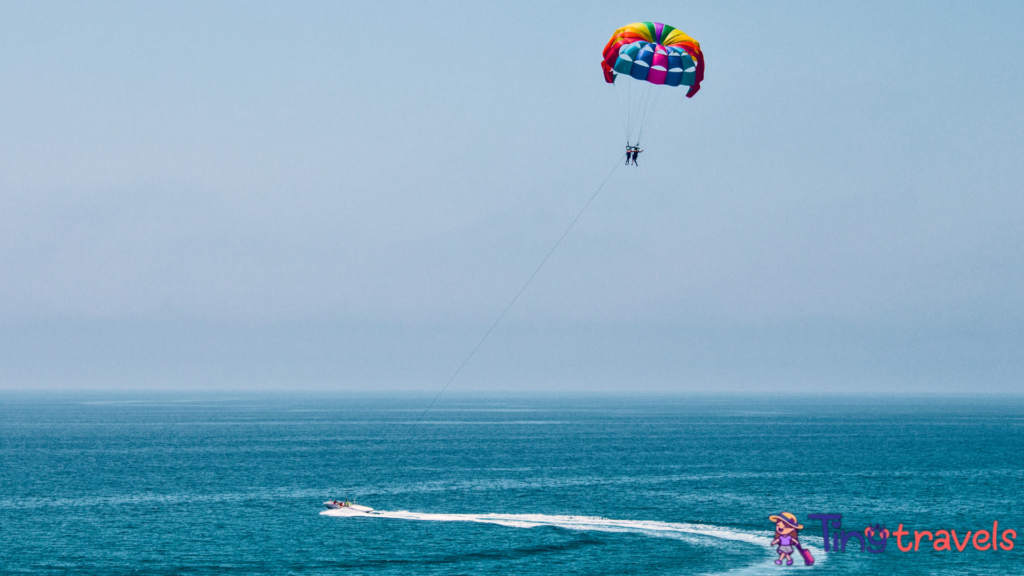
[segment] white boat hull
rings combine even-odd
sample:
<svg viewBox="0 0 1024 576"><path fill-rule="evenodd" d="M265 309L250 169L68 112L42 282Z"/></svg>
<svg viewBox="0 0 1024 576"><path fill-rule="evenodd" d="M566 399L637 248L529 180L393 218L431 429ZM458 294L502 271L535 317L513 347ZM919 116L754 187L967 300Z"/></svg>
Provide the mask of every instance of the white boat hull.
<svg viewBox="0 0 1024 576"><path fill-rule="evenodd" d="M377 513L372 508L356 504L352 504L345 506L340 506L331 502L324 502L330 509L322 513L323 514L333 516L359 516L372 515Z"/></svg>

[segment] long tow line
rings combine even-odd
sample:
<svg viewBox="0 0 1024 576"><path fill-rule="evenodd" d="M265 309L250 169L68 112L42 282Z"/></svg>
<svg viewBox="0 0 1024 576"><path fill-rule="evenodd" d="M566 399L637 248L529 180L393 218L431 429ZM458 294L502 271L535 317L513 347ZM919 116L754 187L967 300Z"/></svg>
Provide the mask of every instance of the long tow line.
<svg viewBox="0 0 1024 576"><path fill-rule="evenodd" d="M530 276L479 341L427 407L414 422L410 430L419 422L454 380L485 341L536 276L548 260L572 229L617 169L623 157L620 157L613 168L585 204Z"/></svg>
<svg viewBox="0 0 1024 576"><path fill-rule="evenodd" d="M398 444L404 444L415 428L440 397L461 372L482 345L488 338L500 322L523 293L576 224L618 168L624 156L620 156L616 161L615 165L551 248L522 286L448 380L423 411L410 426L408 431Z"/></svg>

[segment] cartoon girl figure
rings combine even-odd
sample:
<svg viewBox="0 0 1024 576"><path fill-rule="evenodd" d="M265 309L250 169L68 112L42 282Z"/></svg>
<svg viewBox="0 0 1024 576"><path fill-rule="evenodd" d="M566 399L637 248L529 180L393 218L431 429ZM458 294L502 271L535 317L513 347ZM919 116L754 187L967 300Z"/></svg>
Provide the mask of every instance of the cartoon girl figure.
<svg viewBox="0 0 1024 576"><path fill-rule="evenodd" d="M799 547L798 534L798 530L803 529L803 525L799 524L795 515L786 511L780 515L769 516L769 520L776 523L775 536L770 545L778 545L777 550L779 557L774 563L780 566L785 559L787 567L793 564L792 554L795 546Z"/></svg>

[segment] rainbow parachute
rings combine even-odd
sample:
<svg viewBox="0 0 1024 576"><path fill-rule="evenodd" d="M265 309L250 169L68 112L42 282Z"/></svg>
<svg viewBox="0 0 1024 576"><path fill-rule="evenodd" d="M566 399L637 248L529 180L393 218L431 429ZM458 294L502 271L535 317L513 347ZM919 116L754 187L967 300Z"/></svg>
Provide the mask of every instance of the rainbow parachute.
<svg viewBox="0 0 1024 576"><path fill-rule="evenodd" d="M680 86L690 86L686 96L691 98L699 90L704 74L704 59L698 42L681 31L671 26L654 22L637 22L616 30L604 49L602 66L607 83L614 83L616 73L630 76L635 79L657 85Z"/></svg>

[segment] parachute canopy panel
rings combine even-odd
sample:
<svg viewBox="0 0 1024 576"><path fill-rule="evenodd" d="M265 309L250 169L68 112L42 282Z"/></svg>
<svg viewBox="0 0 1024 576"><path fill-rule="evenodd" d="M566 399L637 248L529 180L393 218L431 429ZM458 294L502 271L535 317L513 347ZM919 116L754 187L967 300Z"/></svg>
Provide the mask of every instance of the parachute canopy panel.
<svg viewBox="0 0 1024 576"><path fill-rule="evenodd" d="M638 22L617 29L604 49L602 67L606 81L613 84L617 74L630 76L634 79L658 85L679 86L689 86L686 97L692 97L699 89L704 73L704 59L698 42L681 31L671 26L654 22Z"/></svg>

